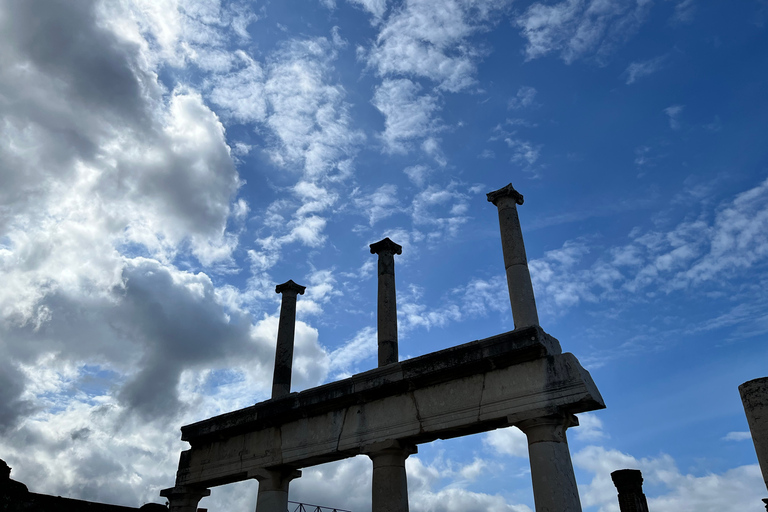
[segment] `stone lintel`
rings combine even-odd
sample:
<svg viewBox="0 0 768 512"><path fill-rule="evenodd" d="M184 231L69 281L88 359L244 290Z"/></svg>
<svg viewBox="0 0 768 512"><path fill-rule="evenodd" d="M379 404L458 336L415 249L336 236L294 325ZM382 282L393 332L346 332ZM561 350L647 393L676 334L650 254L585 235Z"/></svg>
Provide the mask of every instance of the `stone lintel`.
<svg viewBox="0 0 768 512"><path fill-rule="evenodd" d="M487 193L487 200L495 205L497 205L498 200L503 197L510 197L519 205L523 205L524 201L524 196L515 189L511 183L502 188L492 192Z"/></svg>
<svg viewBox="0 0 768 512"><path fill-rule="evenodd" d="M291 292L303 295L305 291L306 287L299 285L293 281L289 280L290 281L280 284L275 287L275 292L279 294L286 292Z"/></svg>
<svg viewBox="0 0 768 512"><path fill-rule="evenodd" d="M387 253L401 255L402 253L402 246L394 242L387 237L382 240L375 243L369 245L371 254Z"/></svg>
<svg viewBox="0 0 768 512"><path fill-rule="evenodd" d="M525 328L474 341L357 374L351 377L278 398L268 400L249 407L183 426L181 439L193 445L207 437L247 431L255 427L262 428L298 417L319 413L342 406L407 391L410 387L442 382L494 368L501 368L538 358L561 354L559 341L545 332L538 325Z"/></svg>

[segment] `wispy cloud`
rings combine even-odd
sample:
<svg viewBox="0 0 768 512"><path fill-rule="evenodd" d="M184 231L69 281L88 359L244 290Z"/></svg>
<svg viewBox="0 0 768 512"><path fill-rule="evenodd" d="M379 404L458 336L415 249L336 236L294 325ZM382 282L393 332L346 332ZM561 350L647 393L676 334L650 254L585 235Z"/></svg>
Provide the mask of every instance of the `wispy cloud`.
<svg viewBox="0 0 768 512"><path fill-rule="evenodd" d="M648 60L630 63L622 76L626 76L626 84L630 85L636 82L640 78L650 75L662 69L667 59L667 55L663 55Z"/></svg>
<svg viewBox="0 0 768 512"><path fill-rule="evenodd" d="M670 128L676 130L680 128L680 121L679 119L684 107L683 105L673 105L664 109L664 112L668 117Z"/></svg>
<svg viewBox="0 0 768 512"><path fill-rule="evenodd" d="M526 55L529 60L541 57L554 52L559 52L561 57L568 64L580 58L594 58L599 62L603 61L621 44L634 34L645 19L653 2L647 1L615 0L566 0L559 3L548 5L534 2L516 21L517 26L521 28L523 37L527 38Z"/></svg>

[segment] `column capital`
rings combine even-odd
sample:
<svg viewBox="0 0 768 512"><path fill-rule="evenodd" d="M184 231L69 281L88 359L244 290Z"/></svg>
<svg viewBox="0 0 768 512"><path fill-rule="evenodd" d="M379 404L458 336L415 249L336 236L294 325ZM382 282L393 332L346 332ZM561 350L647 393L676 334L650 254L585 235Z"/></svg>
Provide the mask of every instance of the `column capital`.
<svg viewBox="0 0 768 512"><path fill-rule="evenodd" d="M565 433L566 429L572 426L578 426L579 422L577 416L570 414L552 414L552 415L537 417L516 422L515 426L525 433L528 438L529 444L540 442L560 442L567 443L567 438Z"/></svg>
<svg viewBox="0 0 768 512"><path fill-rule="evenodd" d="M287 467L265 468L259 468L248 471L248 477L255 479L261 483L268 482L273 483L279 486L302 476L302 472L292 467L285 466Z"/></svg>
<svg viewBox="0 0 768 512"><path fill-rule="evenodd" d="M292 280L288 280L287 282L275 286L275 292L279 294L283 293L304 294L306 287L299 285Z"/></svg>
<svg viewBox="0 0 768 512"><path fill-rule="evenodd" d="M515 189L511 183L502 188L487 194L487 200L497 206L498 206L497 202L502 198L507 197L511 197L517 205L523 205L524 201L524 196Z"/></svg>
<svg viewBox="0 0 768 512"><path fill-rule="evenodd" d="M382 240L378 242L373 243L369 245L371 254L389 253L390 254L402 254L402 246L394 242L387 237Z"/></svg>
<svg viewBox="0 0 768 512"><path fill-rule="evenodd" d="M370 457L381 454L394 453L403 454L406 458L410 455L418 453L418 447L413 444L404 443L396 440L388 440L370 444L365 446L361 449L361 453L369 456Z"/></svg>
<svg viewBox="0 0 768 512"><path fill-rule="evenodd" d="M642 488L643 478L640 470L632 469L622 469L611 472L611 476L612 480L619 493L625 493L637 491L642 492Z"/></svg>
<svg viewBox="0 0 768 512"><path fill-rule="evenodd" d="M176 498L182 496L198 497L198 500L211 495L210 489L198 487L184 486L175 486L175 487L163 489L159 493L161 497L172 498Z"/></svg>

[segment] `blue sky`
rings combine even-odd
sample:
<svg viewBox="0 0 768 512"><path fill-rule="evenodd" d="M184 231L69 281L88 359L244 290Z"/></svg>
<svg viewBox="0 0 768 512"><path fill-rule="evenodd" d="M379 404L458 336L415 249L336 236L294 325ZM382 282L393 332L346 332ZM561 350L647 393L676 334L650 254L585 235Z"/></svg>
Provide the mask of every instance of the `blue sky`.
<svg viewBox="0 0 768 512"><path fill-rule="evenodd" d="M511 1L503 0L110 1L2 0L0 4L0 350L0 454L32 491L138 506L173 484L181 425L265 400L269 393L280 299L273 286L290 279L308 287L299 302L293 389L300 390L375 367L375 260L367 245L388 236L405 248L396 259L401 358L412 357L513 329L495 211L484 195L511 182L527 199L519 209L542 326L589 369L608 407L585 415L568 436L585 511L618 511L610 471L627 467L642 469L652 511L760 511L765 492L736 386L766 374L768 247L768 38L766 1L628 0ZM408 462L411 511L531 512L533 506L524 437L513 428L424 446ZM362 457L306 470L292 485L291 498L364 512L370 509L370 460ZM251 510L255 503L256 481L218 488L200 504L212 510Z"/></svg>

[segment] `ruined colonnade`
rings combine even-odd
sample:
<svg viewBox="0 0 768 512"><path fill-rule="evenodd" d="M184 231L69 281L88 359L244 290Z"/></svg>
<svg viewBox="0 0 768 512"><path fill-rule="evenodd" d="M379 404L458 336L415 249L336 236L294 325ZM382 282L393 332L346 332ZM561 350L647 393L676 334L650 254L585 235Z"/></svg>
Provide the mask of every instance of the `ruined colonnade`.
<svg viewBox="0 0 768 512"><path fill-rule="evenodd" d="M402 247L387 238L370 245L371 253L378 255L378 368L343 380L293 394L290 389L297 296L306 289L291 280L275 288L282 298L271 399L254 406L182 427L182 437L192 448L182 453L175 487L161 492L169 501L171 512L195 512L199 500L211 493L207 487L253 478L259 481L256 512L286 512L290 482L301 475L300 468L365 453L372 461L372 512L408 512L408 497L405 460L417 451L417 444L515 425L527 435L536 512L580 512L581 507L566 437L566 429L579 423L573 413L605 407L595 385L573 355L561 353L559 343L540 328L517 209L524 199L510 184L487 195L498 211L505 267L515 330L409 360L399 362L394 256L402 253Z"/></svg>

